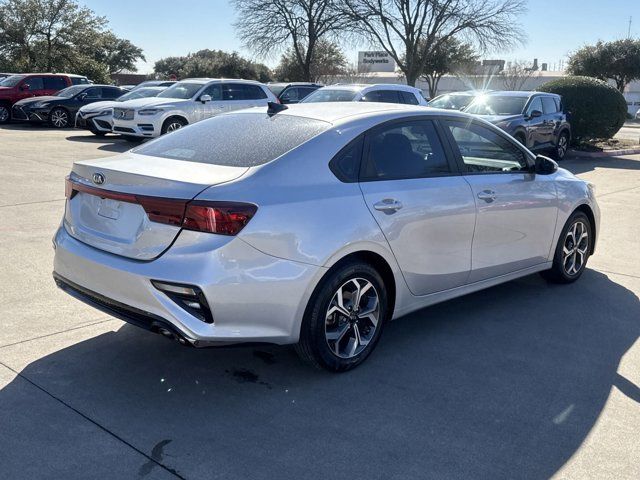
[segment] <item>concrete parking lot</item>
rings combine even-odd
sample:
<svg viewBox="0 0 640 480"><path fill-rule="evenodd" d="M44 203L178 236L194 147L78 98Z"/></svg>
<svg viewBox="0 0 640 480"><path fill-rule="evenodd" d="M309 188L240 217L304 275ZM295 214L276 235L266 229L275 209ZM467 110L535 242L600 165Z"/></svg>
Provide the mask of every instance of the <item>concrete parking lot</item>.
<svg viewBox="0 0 640 480"><path fill-rule="evenodd" d="M638 479L640 470L640 156L566 160L562 166L595 183L603 217L598 248L580 282L567 286L550 285L535 275L420 311L388 325L377 351L362 367L341 376L313 370L299 362L291 347L249 347L201 350L189 349L132 327L90 308L57 290L52 280L52 238L64 208L64 179L74 160L109 156L132 147L116 137L97 138L80 131L8 126L0 131L0 478L193 478L310 479L515 478Z"/></svg>

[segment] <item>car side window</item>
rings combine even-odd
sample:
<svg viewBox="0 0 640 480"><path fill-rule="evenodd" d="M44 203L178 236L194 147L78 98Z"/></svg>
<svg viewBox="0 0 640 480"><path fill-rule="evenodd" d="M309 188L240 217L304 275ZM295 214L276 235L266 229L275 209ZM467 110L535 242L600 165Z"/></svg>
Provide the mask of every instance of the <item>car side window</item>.
<svg viewBox="0 0 640 480"><path fill-rule="evenodd" d="M242 85L242 90L243 88L245 100L252 100L263 99L267 98L267 94L260 86L247 84L248 85Z"/></svg>
<svg viewBox="0 0 640 480"><path fill-rule="evenodd" d="M222 90L222 88L220 84L212 84L205 88L201 95L208 95L211 97L212 101L219 101L223 99Z"/></svg>
<svg viewBox="0 0 640 480"><path fill-rule="evenodd" d="M298 90L299 100L303 99L310 94L314 92L317 88L305 87L299 87Z"/></svg>
<svg viewBox="0 0 640 480"><path fill-rule="evenodd" d="M223 87L223 100L250 100L267 98L267 94L257 85L243 84L225 84Z"/></svg>
<svg viewBox="0 0 640 480"><path fill-rule="evenodd" d="M536 110L542 112L543 112L543 108L541 98L539 97L535 97L530 103L528 107L527 108L527 115L531 115L532 112Z"/></svg>
<svg viewBox="0 0 640 480"><path fill-rule="evenodd" d="M103 98L102 93L102 89L98 87L93 87L85 90L84 91L85 95L85 99L99 99Z"/></svg>
<svg viewBox="0 0 640 480"><path fill-rule="evenodd" d="M299 95L299 89L295 87L290 87L283 92L281 96L281 100L287 101L290 102L295 102L300 100Z"/></svg>
<svg viewBox="0 0 640 480"><path fill-rule="evenodd" d="M345 147L330 161L329 166L332 171L340 181L347 183L357 182L358 180L362 151L364 140L364 136L360 136Z"/></svg>
<svg viewBox="0 0 640 480"><path fill-rule="evenodd" d="M31 77L26 80L25 79L24 85L27 85L29 91L42 90L44 89L44 85L43 78L41 77Z"/></svg>
<svg viewBox="0 0 640 480"><path fill-rule="evenodd" d="M393 90L376 90L367 93L363 96L362 101L367 102L397 103L402 103L398 94L400 92Z"/></svg>
<svg viewBox="0 0 640 480"><path fill-rule="evenodd" d="M557 113L558 110L554 97L544 96L542 99L543 112L546 116L546 114L550 114Z"/></svg>
<svg viewBox="0 0 640 480"><path fill-rule="evenodd" d="M466 172L471 173L495 173L499 172L506 173L529 171L529 167L525 153L502 135L484 126L466 121L444 120L444 124L450 131L465 166Z"/></svg>
<svg viewBox="0 0 640 480"><path fill-rule="evenodd" d="M124 92L118 88L108 87L103 87L102 90L102 98L107 99L114 99L120 97Z"/></svg>
<svg viewBox="0 0 640 480"><path fill-rule="evenodd" d="M413 93L404 91L401 91L397 93L399 93L403 101L403 103L413 105L418 105L419 103L418 99L416 97Z"/></svg>
<svg viewBox="0 0 640 480"><path fill-rule="evenodd" d="M67 87L66 80L62 77L46 77L43 79L44 89L48 90L52 90L56 91L61 90Z"/></svg>
<svg viewBox="0 0 640 480"><path fill-rule="evenodd" d="M71 81L72 85L90 84L88 83L90 83L86 77L71 77Z"/></svg>
<svg viewBox="0 0 640 480"><path fill-rule="evenodd" d="M451 174L452 172L435 127L431 121L415 120L390 125L373 130L368 136L368 152L361 168L360 181L392 180L430 177Z"/></svg>

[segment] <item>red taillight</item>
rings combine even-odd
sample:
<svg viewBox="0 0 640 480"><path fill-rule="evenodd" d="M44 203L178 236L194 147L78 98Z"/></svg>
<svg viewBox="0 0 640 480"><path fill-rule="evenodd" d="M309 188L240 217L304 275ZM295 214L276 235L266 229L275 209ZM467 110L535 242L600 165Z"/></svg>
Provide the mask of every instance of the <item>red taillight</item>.
<svg viewBox="0 0 640 480"><path fill-rule="evenodd" d="M257 206L252 204L233 202L214 202L194 201L137 195L110 191L74 182L67 176L65 184L65 195L67 199L72 199L76 192L81 192L105 198L123 202L138 204L144 209L150 221L183 227L185 229L225 235L235 235L240 232L257 211Z"/></svg>
<svg viewBox="0 0 640 480"><path fill-rule="evenodd" d="M258 209L255 205L243 203L217 202L193 202L188 204L182 225L186 229L219 234L226 235L235 235L240 232L253 216Z"/></svg>

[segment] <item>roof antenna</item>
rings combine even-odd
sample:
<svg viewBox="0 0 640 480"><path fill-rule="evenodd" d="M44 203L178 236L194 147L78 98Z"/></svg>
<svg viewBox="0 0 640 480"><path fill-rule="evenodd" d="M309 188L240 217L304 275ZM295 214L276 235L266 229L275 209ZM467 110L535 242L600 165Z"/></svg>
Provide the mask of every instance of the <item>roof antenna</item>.
<svg viewBox="0 0 640 480"><path fill-rule="evenodd" d="M289 108L286 105L274 102L268 102L268 105L267 114L271 117L276 114Z"/></svg>

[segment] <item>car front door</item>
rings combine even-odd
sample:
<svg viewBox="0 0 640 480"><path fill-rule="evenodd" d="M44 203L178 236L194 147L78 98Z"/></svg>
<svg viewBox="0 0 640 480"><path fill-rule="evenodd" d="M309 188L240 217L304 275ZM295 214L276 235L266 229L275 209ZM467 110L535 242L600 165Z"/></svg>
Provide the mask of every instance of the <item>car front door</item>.
<svg viewBox="0 0 640 480"><path fill-rule="evenodd" d="M546 124L544 123L542 102L539 96L534 96L529 102L525 110L525 120L527 135L527 147L533 149L537 149L543 146L546 141L547 132L546 131Z"/></svg>
<svg viewBox="0 0 640 480"><path fill-rule="evenodd" d="M225 112L227 111L225 102L223 100L222 87L220 83L215 83L207 86L198 96L196 100L195 115L195 121L203 120ZM208 95L212 100L204 102L201 99L203 95Z"/></svg>
<svg viewBox="0 0 640 480"><path fill-rule="evenodd" d="M46 94L44 87L43 77L33 76L23 80L19 88L19 92L18 97L20 99L38 96L42 96Z"/></svg>
<svg viewBox="0 0 640 480"><path fill-rule="evenodd" d="M470 186L458 172L456 166L445 152L435 124L430 120L415 119L383 125L367 133L360 173L360 185L366 204L380 227L396 258L409 288L414 295L424 295L460 286L466 283L471 267L471 250L475 219L475 204Z"/></svg>
<svg viewBox="0 0 640 480"><path fill-rule="evenodd" d="M469 279L470 283L514 272L546 262L550 253L558 209L554 175L536 175L533 171L533 161L529 154L503 133L475 122L449 119L443 121L465 179L471 187L477 207L477 217L472 250L472 271Z"/></svg>

